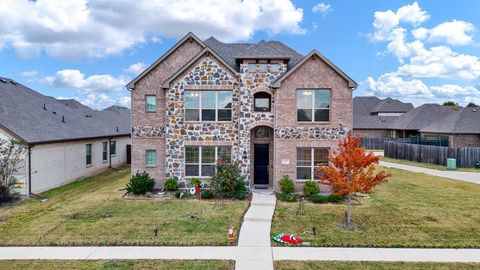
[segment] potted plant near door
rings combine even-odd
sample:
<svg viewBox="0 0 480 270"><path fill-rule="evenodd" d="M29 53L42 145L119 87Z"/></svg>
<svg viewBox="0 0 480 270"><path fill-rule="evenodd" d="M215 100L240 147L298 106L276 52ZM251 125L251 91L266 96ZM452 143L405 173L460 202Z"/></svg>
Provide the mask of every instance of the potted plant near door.
<svg viewBox="0 0 480 270"><path fill-rule="evenodd" d="M200 198L201 190L201 183L200 179L196 178L192 178L190 181L190 183L195 189L195 193L198 198Z"/></svg>

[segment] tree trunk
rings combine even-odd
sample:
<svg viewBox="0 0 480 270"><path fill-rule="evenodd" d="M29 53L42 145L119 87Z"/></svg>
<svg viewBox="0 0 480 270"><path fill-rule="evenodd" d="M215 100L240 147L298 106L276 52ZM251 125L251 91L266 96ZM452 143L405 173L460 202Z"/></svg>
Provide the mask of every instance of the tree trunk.
<svg viewBox="0 0 480 270"><path fill-rule="evenodd" d="M347 215L347 224L346 224L349 229L351 226L351 206L352 202L351 197L350 195L347 195L348 202Z"/></svg>

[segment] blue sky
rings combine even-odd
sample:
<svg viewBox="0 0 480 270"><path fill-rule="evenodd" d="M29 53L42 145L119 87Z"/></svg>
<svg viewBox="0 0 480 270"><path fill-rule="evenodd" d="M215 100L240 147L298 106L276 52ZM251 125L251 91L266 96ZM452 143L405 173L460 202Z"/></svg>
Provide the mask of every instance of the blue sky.
<svg viewBox="0 0 480 270"><path fill-rule="evenodd" d="M354 95L376 95L380 97L392 97L417 104L453 100L463 104L473 101L480 104L480 1L473 0L439 1L435 0L423 1L338 0L326 1L256 0L157 1L143 0L136 1L118 0L74 0L52 1L2 0L0 6L0 76L12 78L44 94L56 97L75 98L90 106L100 109L112 104L129 105L129 93L124 86L144 68L153 62L190 30L203 39L212 36L231 42L255 42L262 39L279 40L304 54L316 48L360 84Z"/></svg>

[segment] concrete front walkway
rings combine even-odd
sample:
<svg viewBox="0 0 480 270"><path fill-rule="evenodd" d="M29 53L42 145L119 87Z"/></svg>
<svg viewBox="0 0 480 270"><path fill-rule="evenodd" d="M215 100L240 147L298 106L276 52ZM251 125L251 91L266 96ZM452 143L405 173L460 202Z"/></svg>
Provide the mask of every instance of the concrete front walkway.
<svg viewBox="0 0 480 270"><path fill-rule="evenodd" d="M272 194L272 191L254 191L253 194L251 205L244 217L240 233L237 250L237 255L235 269L240 270L253 270L258 269L273 270L273 260L270 236L270 229L276 203L275 195Z"/></svg>
<svg viewBox="0 0 480 270"><path fill-rule="evenodd" d="M441 177L450 178L450 179L464 181L473 183L480 184L480 173L472 172L448 171L444 171L414 166L406 165L395 163L390 162L380 161L379 165L381 166L395 168L415 172L428 174Z"/></svg>

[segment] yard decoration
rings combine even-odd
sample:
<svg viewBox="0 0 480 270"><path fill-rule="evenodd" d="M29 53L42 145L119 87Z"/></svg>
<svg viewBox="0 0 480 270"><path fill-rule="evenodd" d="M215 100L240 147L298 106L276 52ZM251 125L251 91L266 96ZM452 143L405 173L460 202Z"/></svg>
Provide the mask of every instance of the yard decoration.
<svg viewBox="0 0 480 270"><path fill-rule="evenodd" d="M352 196L358 192L369 194L375 186L387 181L391 174L384 171L380 171L375 174L376 169L375 164L379 164L379 157L371 152L367 152L364 148L360 146L360 137L353 136L349 133L346 138L339 142L338 149L333 151L329 158L329 165L317 167L315 171L320 178L319 182L332 188L334 194L345 196L348 202L346 225L349 229L351 226L351 214Z"/></svg>
<svg viewBox="0 0 480 270"><path fill-rule="evenodd" d="M296 237L294 234L290 234L280 233L272 238L273 240L274 241L283 244L292 244L294 245L301 244L305 241L301 239Z"/></svg>
<svg viewBox="0 0 480 270"><path fill-rule="evenodd" d="M230 244L233 244L235 240L234 232L234 228L233 225L230 225L228 229L228 238L230 242Z"/></svg>

